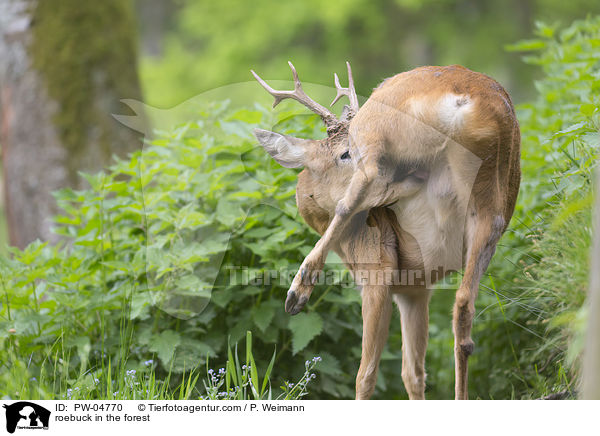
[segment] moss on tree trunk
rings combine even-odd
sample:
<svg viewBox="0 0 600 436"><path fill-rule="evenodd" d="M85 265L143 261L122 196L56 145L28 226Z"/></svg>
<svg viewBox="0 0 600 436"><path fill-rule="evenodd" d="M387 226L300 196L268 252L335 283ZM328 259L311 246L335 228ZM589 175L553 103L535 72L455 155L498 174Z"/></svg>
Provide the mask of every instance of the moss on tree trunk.
<svg viewBox="0 0 600 436"><path fill-rule="evenodd" d="M78 0L38 1L32 12L32 38L29 48L33 68L40 73L49 97L58 105L53 120L62 143L68 152L68 169L71 186L78 186L80 182L77 172L81 170L98 169L110 160L111 155L133 150L139 143L129 131L114 120L111 115L123 110L119 102L121 98L141 98L137 72L136 30L131 2L121 0L108 0L85 2Z"/></svg>
<svg viewBox="0 0 600 436"><path fill-rule="evenodd" d="M22 247L36 238L53 239L50 232L51 218L58 210L51 192L64 187L80 188L85 184L78 171L95 172L110 162L113 154L122 156L141 146L140 136L117 122L111 114L126 111L119 99L140 99L140 88L137 73L137 40L132 5L129 0L82 1L78 0L0 0L0 7L6 16L5 26L0 22L0 54L6 61L0 68L0 141L2 145L7 219L11 244Z"/></svg>

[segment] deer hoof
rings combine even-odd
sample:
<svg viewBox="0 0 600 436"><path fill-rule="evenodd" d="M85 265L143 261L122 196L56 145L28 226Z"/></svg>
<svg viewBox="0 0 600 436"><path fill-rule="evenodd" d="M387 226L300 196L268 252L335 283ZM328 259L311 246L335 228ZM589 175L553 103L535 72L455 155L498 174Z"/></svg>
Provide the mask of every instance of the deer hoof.
<svg viewBox="0 0 600 436"><path fill-rule="evenodd" d="M298 297L295 291L289 291L286 299L285 306L285 311L291 315L295 315L299 313L303 308L308 300L308 296L304 296Z"/></svg>

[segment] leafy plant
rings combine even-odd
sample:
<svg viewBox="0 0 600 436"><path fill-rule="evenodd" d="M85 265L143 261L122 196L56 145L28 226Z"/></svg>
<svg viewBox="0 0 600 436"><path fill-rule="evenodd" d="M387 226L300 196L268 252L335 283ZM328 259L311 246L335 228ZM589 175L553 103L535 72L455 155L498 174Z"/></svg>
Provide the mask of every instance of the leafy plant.
<svg viewBox="0 0 600 436"><path fill-rule="evenodd" d="M209 355L213 361L227 357L227 338L236 343L251 329L255 331L255 356L258 366L269 361L274 344L279 344L277 359L281 374L303 373L305 357L317 355L317 326L324 325L323 312L307 314L313 325L300 329L284 314L282 297L289 284L282 278L266 282L245 280L241 272L294 271L316 237L299 221L293 203L295 174L274 164L264 154L255 151L250 129L271 116L266 110L231 110L224 104L207 108L200 118L158 138L127 160L118 160L107 171L94 175L84 174L91 187L85 191L62 190L55 195L66 214L57 218L56 231L67 239L55 247L35 242L22 251L11 248L12 257L1 259L3 297L0 326L4 369L20 367L16 361L27 361L27 377L51 373L60 381L49 390L58 394L74 387L79 375L108 366L114 371L143 370L143 362L154 360L156 376L178 385L188 370L202 364ZM316 118L295 118L284 120L282 128L308 135L319 134ZM337 360L330 361L326 385L331 394L340 395L339 380L342 374ZM351 311L329 316L330 334L339 337L345 329L359 333L344 320ZM24 391L8 383L3 395L19 398ZM357 314L356 297L345 303ZM321 308L327 309L327 296L319 301Z"/></svg>
<svg viewBox="0 0 600 436"><path fill-rule="evenodd" d="M580 352L581 312L588 284L591 225L592 186L600 147L600 58L596 55L600 42L600 16L576 21L563 30L541 23L537 24L537 38L510 46L510 50L527 50L526 62L542 67L544 77L535 83L539 96L535 102L518 106L523 142L522 161L523 181L511 232L504 237L490 271L491 279L485 288L482 301L484 317L492 322L491 293L495 294L498 284L501 297L497 304L503 307L504 335L493 334L488 323L485 333L479 330L493 348L497 366L511 383L497 388L505 397L508 386L515 397L536 398L561 391L574 395L578 377L577 356ZM513 369L507 370L512 359ZM514 349L519 352L501 352Z"/></svg>

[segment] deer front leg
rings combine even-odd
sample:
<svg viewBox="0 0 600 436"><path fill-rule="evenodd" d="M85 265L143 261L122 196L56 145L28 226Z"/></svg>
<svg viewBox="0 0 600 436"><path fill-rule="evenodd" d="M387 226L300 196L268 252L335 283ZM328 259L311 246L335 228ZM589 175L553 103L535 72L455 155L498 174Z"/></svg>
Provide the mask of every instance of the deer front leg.
<svg viewBox="0 0 600 436"><path fill-rule="evenodd" d="M376 166L368 171L357 171L352 178L349 186L343 198L338 202L333 219L318 242L305 259L296 275L288 292L285 305L285 311L293 315L299 313L308 301L319 273L322 269L327 255L330 249L339 239L342 233L354 215L362 210L366 210L379 205L378 195L368 195L375 179L374 175L377 171Z"/></svg>
<svg viewBox="0 0 600 436"><path fill-rule="evenodd" d="M493 215L477 215L467 223L467 234L471 235L467 248L467 255L465 271L461 284L457 291L453 313L453 328L455 339L454 351L455 355L455 398L459 400L468 400L468 357L472 354L474 346L471 336L472 322L475 310L475 303L481 278L489 263L495 251L496 245L505 227L505 220L501 214Z"/></svg>
<svg viewBox="0 0 600 436"><path fill-rule="evenodd" d="M387 339L392 310L392 303L391 296L386 286L365 286L362 291L362 310L363 324L362 353L360 365L356 380L356 400L362 400L369 399L374 390L376 382L380 357Z"/></svg>
<svg viewBox="0 0 600 436"><path fill-rule="evenodd" d="M337 242L353 217L358 213L391 203L401 197L410 195L423 186L423 179L410 177L398 182L393 182L393 175L377 166L378 156L373 154L364 159L352 177L344 196L337 204L334 217L319 241L304 260L289 289L285 307L290 314L296 314L300 312L310 297L319 272L321 271L330 248Z"/></svg>

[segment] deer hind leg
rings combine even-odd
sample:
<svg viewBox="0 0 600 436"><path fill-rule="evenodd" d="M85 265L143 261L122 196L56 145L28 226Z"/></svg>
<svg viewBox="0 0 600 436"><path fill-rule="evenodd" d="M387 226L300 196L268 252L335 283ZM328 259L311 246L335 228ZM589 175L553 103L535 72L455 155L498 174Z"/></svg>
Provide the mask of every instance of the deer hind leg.
<svg viewBox="0 0 600 436"><path fill-rule="evenodd" d="M343 244L341 248L343 256L347 261L357 283L361 285L363 329L361 362L356 380L356 399L368 399L372 394L375 387L381 354L387 340L392 310L391 281L393 272L398 268L398 238L394 230L392 219L396 219L392 212L384 208L377 208L370 211L366 223L359 219L354 221L355 227L348 232L352 237ZM364 272L368 273L368 277L362 276Z"/></svg>
<svg viewBox="0 0 600 436"><path fill-rule="evenodd" d="M468 399L468 369L467 365L468 357L472 354L474 346L471 336L472 322L475 310L475 303L481 278L487 267L495 251L496 245L505 227L505 220L502 214L478 213L467 220L467 246L466 265L462 281L457 291L453 313L453 330L455 338L454 352L455 356L455 399Z"/></svg>
<svg viewBox="0 0 600 436"><path fill-rule="evenodd" d="M369 399L373 393L376 383L380 358L383 349L387 340L388 333L392 309L392 302L390 293L386 286L374 286L366 285L362 291L362 309L363 325L362 352L360 365L356 380L356 400Z"/></svg>
<svg viewBox="0 0 600 436"><path fill-rule="evenodd" d="M401 319L402 337L402 378L410 400L425 400L425 358L428 339L429 307L430 291L425 289L418 289L413 291L396 294L393 297L399 309Z"/></svg>

